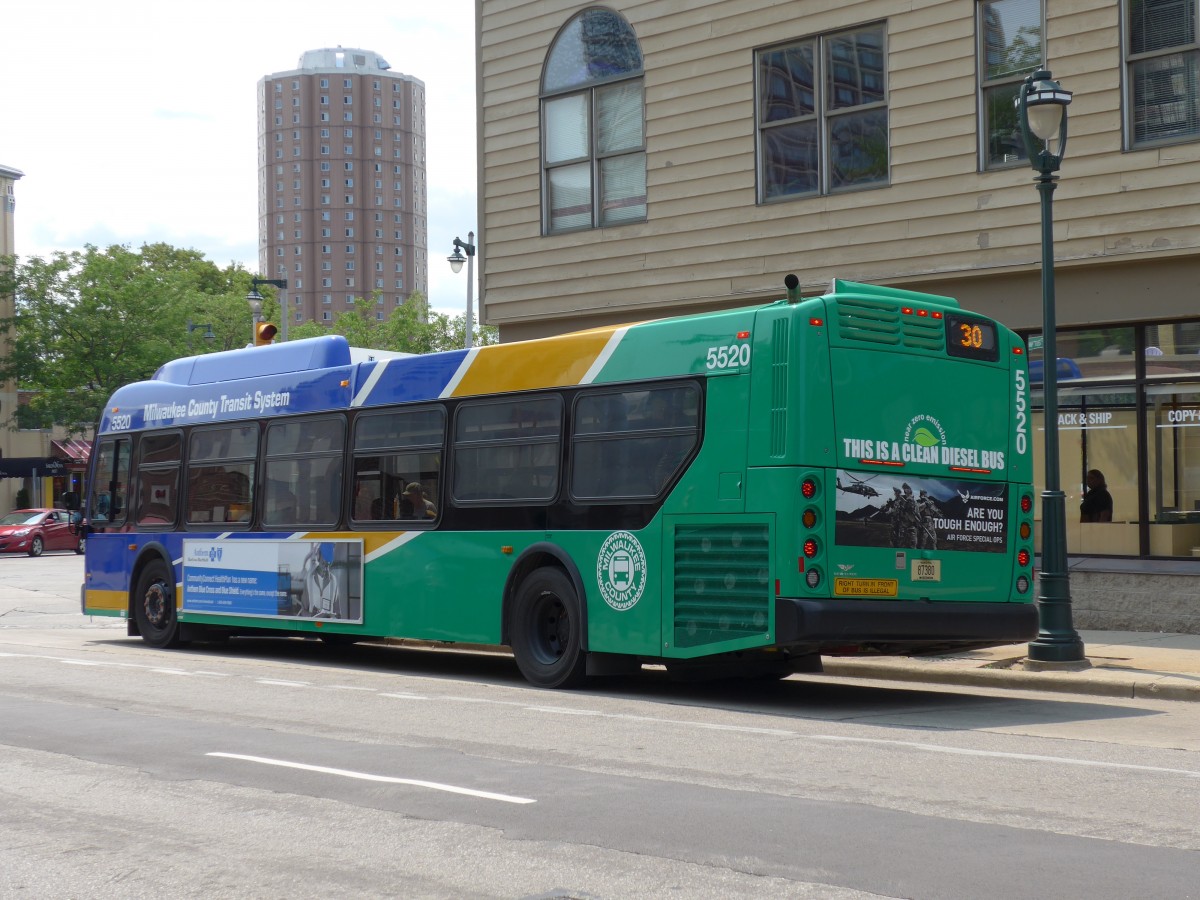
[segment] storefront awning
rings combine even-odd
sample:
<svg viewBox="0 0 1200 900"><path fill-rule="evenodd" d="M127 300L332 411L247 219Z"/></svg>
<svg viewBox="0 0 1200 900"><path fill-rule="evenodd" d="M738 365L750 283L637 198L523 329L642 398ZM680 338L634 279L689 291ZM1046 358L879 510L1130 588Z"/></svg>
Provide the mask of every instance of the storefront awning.
<svg viewBox="0 0 1200 900"><path fill-rule="evenodd" d="M77 471L82 471L86 469L91 450L91 442L77 439L64 439L51 441L51 451L55 457L65 462L69 469Z"/></svg>
<svg viewBox="0 0 1200 900"><path fill-rule="evenodd" d="M60 459L41 457L13 457L11 458L0 458L0 478L29 477L35 474L39 477L65 475L68 470L66 464Z"/></svg>

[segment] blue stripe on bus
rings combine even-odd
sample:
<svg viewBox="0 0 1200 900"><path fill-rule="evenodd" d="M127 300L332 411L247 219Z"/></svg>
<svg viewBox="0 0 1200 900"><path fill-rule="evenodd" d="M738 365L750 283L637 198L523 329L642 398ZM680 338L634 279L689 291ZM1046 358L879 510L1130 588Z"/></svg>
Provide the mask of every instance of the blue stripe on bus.
<svg viewBox="0 0 1200 900"><path fill-rule="evenodd" d="M467 354L466 349L446 352L387 360L376 364L377 367L386 365L386 369L369 389L365 397L355 397L354 406L371 406L436 399L440 396ZM371 378L373 373L365 373L364 386Z"/></svg>

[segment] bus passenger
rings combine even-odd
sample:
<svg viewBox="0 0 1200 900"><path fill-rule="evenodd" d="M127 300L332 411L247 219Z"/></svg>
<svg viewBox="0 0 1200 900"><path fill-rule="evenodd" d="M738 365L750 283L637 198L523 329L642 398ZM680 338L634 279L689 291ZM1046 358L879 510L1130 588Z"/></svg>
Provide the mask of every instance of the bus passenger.
<svg viewBox="0 0 1200 900"><path fill-rule="evenodd" d="M415 519L435 519L437 514L434 504L424 497L423 487L417 482L407 484L403 497L402 518Z"/></svg>

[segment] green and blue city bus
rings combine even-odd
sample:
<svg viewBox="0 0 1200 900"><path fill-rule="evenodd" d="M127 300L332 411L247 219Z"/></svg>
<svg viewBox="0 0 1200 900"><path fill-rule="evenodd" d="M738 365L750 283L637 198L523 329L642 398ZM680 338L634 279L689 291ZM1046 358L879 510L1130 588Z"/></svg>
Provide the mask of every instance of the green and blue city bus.
<svg viewBox="0 0 1200 900"><path fill-rule="evenodd" d="M821 653L907 654L1028 640L1037 630L1033 593L1033 503L1028 369L1023 345L1012 331L943 297L839 281L824 296L801 299L791 275L787 299L761 306L589 330L546 339L421 355L358 350L336 335L176 360L112 396L99 422L82 521L87 537L83 613L127 618L128 632L157 647L237 635L289 634L341 643L382 638L511 647L520 670L535 686L563 687L651 662L672 670L772 676L819 670Z"/></svg>

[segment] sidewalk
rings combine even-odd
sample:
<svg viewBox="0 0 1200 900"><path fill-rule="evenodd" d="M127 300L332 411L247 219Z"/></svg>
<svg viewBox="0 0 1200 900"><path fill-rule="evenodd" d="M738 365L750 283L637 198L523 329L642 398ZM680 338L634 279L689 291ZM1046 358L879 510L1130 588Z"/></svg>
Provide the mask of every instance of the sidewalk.
<svg viewBox="0 0 1200 900"><path fill-rule="evenodd" d="M1129 632L1082 631L1081 636L1089 665L1027 664L1028 643L1022 643L941 656L915 658L899 657L823 657L824 672L829 675L896 681L935 683L1024 690L1036 690L1145 699L1200 701L1200 635Z"/></svg>

